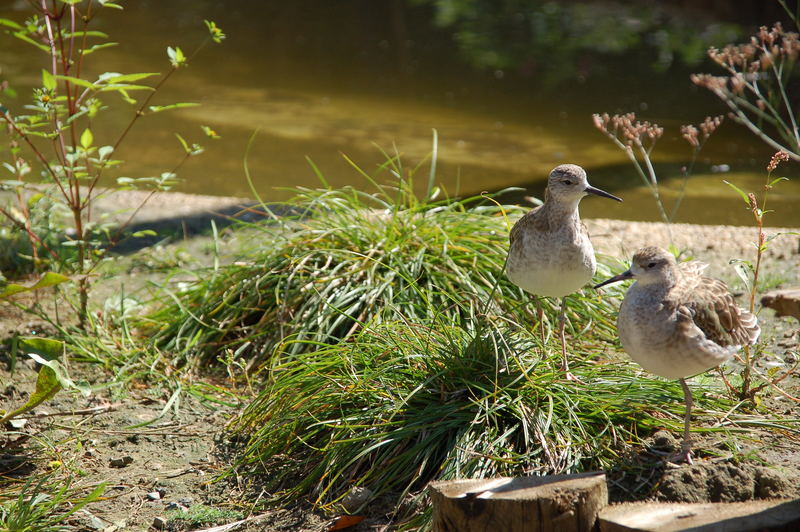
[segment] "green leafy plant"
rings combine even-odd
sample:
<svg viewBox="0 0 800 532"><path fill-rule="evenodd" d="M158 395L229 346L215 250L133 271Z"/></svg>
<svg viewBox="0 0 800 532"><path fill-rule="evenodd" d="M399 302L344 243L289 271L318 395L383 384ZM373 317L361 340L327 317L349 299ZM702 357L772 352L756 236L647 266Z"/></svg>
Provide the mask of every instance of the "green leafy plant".
<svg viewBox="0 0 800 532"><path fill-rule="evenodd" d="M60 361L63 357L65 346L63 342L51 339L34 337L14 339L15 344L12 348L12 352L16 353L21 350L40 365L35 388L26 402L21 406L8 412L0 411L0 425L33 409L44 402L50 399L63 388L77 389L86 394L90 393L88 389L75 383L70 379L64 366Z"/></svg>
<svg viewBox="0 0 800 532"><path fill-rule="evenodd" d="M33 90L32 101L19 112L13 112L4 100L0 105L0 117L8 129L10 160L2 164L12 176L2 184L16 192L17 210L0 207L1 214L29 237L34 263L44 252L66 270L77 274L81 327L86 322L89 283L88 273L95 267L110 243L115 242L130 219L115 230L91 217L93 203L101 193L101 180L107 172L117 170L123 161L116 158L118 150L131 129L143 116L196 104L184 102L156 105L151 104L156 93L178 70L187 66L190 59L209 42L221 42L226 36L213 22L206 21L207 39L191 54L187 55L178 47L168 47L169 68L152 87L143 82L160 74L151 72L131 73L105 72L92 79L88 75L87 60L95 53L116 43L108 41L105 33L90 28L98 13L106 8L123 9L119 4L105 0L50 0L32 4L35 14L22 23L0 18L0 25L8 34L37 48L49 56L50 67L41 71L41 85ZM28 174L35 175L34 169L58 192L56 196L69 213L72 234L55 247L33 225L31 211L37 205L28 201L31 187ZM95 138L95 122L111 105L107 97L114 94L134 108L131 119L112 143L105 144ZM185 154L173 169L158 176L137 178L117 177L117 184L124 187L147 187L152 193L169 188L175 181L177 171L186 159L203 151L201 147L177 136ZM144 94L139 101L133 94Z"/></svg>
<svg viewBox="0 0 800 532"><path fill-rule="evenodd" d="M72 489L71 482L56 481L47 476L38 479L32 478L28 480L16 499L6 502L0 503L0 530L12 532L57 532L71 529L68 524L68 519L89 504L98 500L105 490L105 484L100 484L85 495L81 495L79 490Z"/></svg>
<svg viewBox="0 0 800 532"><path fill-rule="evenodd" d="M70 281L69 277L53 272L47 272L31 285L25 285L9 282L5 278L0 279L0 299L4 299L20 293L41 290L58 285L62 283Z"/></svg>
<svg viewBox="0 0 800 532"><path fill-rule="evenodd" d="M764 253L768 248L771 241L784 234L799 234L794 232L784 233L777 232L770 235L765 234L764 221L766 215L773 211L767 210L767 201L770 191L781 182L789 179L785 177L773 177L774 172L782 161L790 160L790 155L785 152L777 152L771 159L767 167L766 181L761 192L761 197L757 198L756 193L746 192L732 183L725 181L725 183L738 193L752 213L757 231L755 243L756 257L755 263L741 259L732 261L738 274L745 286L748 297L748 306L751 313L755 313L755 303L758 292L762 261ZM763 346L757 347L754 354L750 346L744 346L745 355L741 372L741 384L736 393L739 398L753 401L757 393L768 386L774 386L795 372L796 365L781 375L774 372L770 375L766 376L763 383L754 386L752 380L755 363L763 353Z"/></svg>

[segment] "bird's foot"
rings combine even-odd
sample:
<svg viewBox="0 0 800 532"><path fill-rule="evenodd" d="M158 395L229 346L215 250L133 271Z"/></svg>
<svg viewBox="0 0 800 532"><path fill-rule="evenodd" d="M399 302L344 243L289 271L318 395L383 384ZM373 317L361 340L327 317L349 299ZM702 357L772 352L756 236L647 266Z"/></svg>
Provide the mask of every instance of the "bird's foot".
<svg viewBox="0 0 800 532"><path fill-rule="evenodd" d="M684 442L681 447L680 451L673 454L668 458L668 461L674 463L685 463L689 465L693 465L693 452L690 445L687 445L687 442Z"/></svg>

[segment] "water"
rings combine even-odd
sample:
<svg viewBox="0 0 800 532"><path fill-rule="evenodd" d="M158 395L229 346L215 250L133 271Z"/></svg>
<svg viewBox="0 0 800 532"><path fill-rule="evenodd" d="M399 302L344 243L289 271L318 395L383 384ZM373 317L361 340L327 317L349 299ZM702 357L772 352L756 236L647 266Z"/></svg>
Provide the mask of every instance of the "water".
<svg viewBox="0 0 800 532"><path fill-rule="evenodd" d="M585 216L658 221L655 202L621 152L592 127L591 113L634 111L668 130L654 152L668 207L679 195L682 185L680 167L688 161L689 149L678 133L679 126L725 111L712 96L692 86L686 75L693 69L684 67L668 53L690 55L697 50L660 51L653 47L658 32L639 35L644 44L632 44L626 53L608 58L580 48L582 39L595 39L605 50L626 45L649 15L599 11L573 12L572 26L592 22L573 35L552 35L535 47L515 46L514 37L531 38L519 29L530 23L552 31L552 17L565 15L546 2L537 16L529 20L516 13L485 28L485 16L443 29L432 20L448 16L421 2L324 1L258 2L250 0L207 2L137 0L120 12L107 9L94 27L107 32L120 46L91 55L93 72L166 71L166 46L179 45L188 53L205 37L204 19L215 19L229 36L222 45L207 47L168 83L152 103L199 102L202 106L145 117L136 125L117 154L128 162L119 176L156 175L173 168L182 156L174 132L205 146L205 153L181 166L178 190L204 194L251 196L242 163L248 139L257 131L248 160L256 189L267 201L289 198L287 187L321 185L308 160L317 166L331 185L369 186L343 155L382 181L390 177L377 169L388 154L400 153L406 169L412 169L430 155L433 128L439 133L437 177L451 196L518 186L527 190L506 196L507 201L521 201L525 194L540 196L548 170L565 161L585 166L593 184L625 198L624 205L588 200L581 206ZM727 179L747 191L761 189L771 151L734 123L725 123L704 148L676 218L677 222L750 224L752 219L740 197L721 181ZM12 38L1 36L0 68L22 97L6 104L16 110L46 64L46 55ZM781 184L770 201L770 224L800 226L800 182L793 164L782 168L792 180ZM113 99L117 109L92 126L97 139L111 144L130 118L132 109ZM2 2L0 16L20 20L27 2ZM218 140L205 139L199 126L210 125L223 137ZM415 178L424 183L428 171L426 165ZM712 66L701 63L695 71L712 71Z"/></svg>

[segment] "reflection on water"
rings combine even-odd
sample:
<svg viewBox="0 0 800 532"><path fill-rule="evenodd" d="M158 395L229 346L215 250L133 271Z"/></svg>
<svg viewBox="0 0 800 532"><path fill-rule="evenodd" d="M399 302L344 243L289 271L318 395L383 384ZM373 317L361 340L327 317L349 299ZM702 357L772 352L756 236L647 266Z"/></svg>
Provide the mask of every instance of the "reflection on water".
<svg viewBox="0 0 800 532"><path fill-rule="evenodd" d="M430 153L433 127L439 134L439 177L451 195L525 185L531 195L540 196L548 170L567 160L586 167L593 183L624 197L627 202L614 208L587 200L581 207L585 215L657 220L653 200L622 154L592 127L591 113L632 111L667 128L655 152L668 205L681 189L680 166L691 153L678 134L678 126L723 111L715 100L692 86L686 76L693 69L709 71L714 67L702 63L689 68L683 62L699 60L708 42L731 40L738 24L713 20L708 13L609 3L502 0L488 12L480 12L483 3L426 0L348 1L302 0L295 2L140 0L127 4L125 12L106 11L96 25L122 44L92 56L95 71L151 71L166 68L166 45L179 45L188 51L204 37L203 19L215 19L229 35L223 46L205 49L153 102L197 101L203 106L145 117L124 144L118 155L128 161L123 175L152 175L171 169L182 154L174 132L204 144L207 152L182 166L180 191L224 195L250 195L241 164L248 137L259 130L248 163L262 197L278 200L291 195L284 187L319 185L307 157L319 167L331 185L367 185L341 153L372 174L385 158L381 151L402 153L406 168L412 168ZM746 190L760 190L771 151L731 122L718 131L702 153L676 221L750 224L750 217L739 197L721 182L726 178ZM1 73L26 97L46 63L44 54L4 36L0 50ZM772 224L800 225L800 179L782 184L774 199ZM97 137L122 129L132 111L125 107L94 126ZM26 2L1 4L0 17L19 19ZM740 8L752 17L775 17L775 12L758 12L760 1ZM219 141L204 140L199 125L211 125L223 136ZM710 174L711 165L729 165L726 174ZM22 102L10 101L12 110Z"/></svg>

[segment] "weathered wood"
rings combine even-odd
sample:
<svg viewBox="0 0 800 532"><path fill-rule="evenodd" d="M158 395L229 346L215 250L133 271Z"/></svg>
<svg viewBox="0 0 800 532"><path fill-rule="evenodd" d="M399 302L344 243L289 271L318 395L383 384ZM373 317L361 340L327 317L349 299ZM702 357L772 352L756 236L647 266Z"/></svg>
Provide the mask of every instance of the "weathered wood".
<svg viewBox="0 0 800 532"><path fill-rule="evenodd" d="M782 499L772 499L730 503L630 503L608 506L600 511L598 519L601 532L671 532L689 530L693 532L734 532L759 531L791 531L800 530L800 500Z"/></svg>
<svg viewBox="0 0 800 532"><path fill-rule="evenodd" d="M776 290L766 293L761 299L761 304L775 310L778 317L785 316L792 316L800 321L800 288L791 288L789 289Z"/></svg>
<svg viewBox="0 0 800 532"><path fill-rule="evenodd" d="M536 477L501 478L478 480L459 480L432 482L429 487L433 505L433 531L438 532L483 532L487 531L518 532L538 531L580 532L593 530L598 512L609 503L605 474L601 473L584 473L573 475L559 475Z"/></svg>

